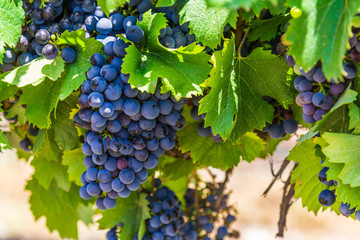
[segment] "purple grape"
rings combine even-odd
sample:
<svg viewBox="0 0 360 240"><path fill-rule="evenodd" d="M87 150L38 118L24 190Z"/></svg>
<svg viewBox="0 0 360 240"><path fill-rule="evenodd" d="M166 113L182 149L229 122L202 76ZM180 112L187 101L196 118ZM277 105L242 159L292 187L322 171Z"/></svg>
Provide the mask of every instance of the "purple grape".
<svg viewBox="0 0 360 240"><path fill-rule="evenodd" d="M299 91L304 92L313 90L312 89L312 85L311 81L307 80L302 80L299 84Z"/></svg>
<svg viewBox="0 0 360 240"><path fill-rule="evenodd" d="M305 104L303 107L303 113L307 115L312 115L315 111L315 106L312 104Z"/></svg>
<svg viewBox="0 0 360 240"><path fill-rule="evenodd" d="M314 94L312 98L312 101L315 106L319 107L325 103L326 99L325 93L324 95L322 92L318 92ZM309 115L311 114L309 113L305 113Z"/></svg>
<svg viewBox="0 0 360 240"><path fill-rule="evenodd" d="M330 93L334 96L338 96L342 94L344 92L345 88L344 84L340 83L341 84L335 84L331 85L330 89Z"/></svg>
<svg viewBox="0 0 360 240"><path fill-rule="evenodd" d="M317 83L322 83L326 81L326 78L321 68L317 68L315 71L314 76L313 74L314 81L319 82Z"/></svg>
<svg viewBox="0 0 360 240"><path fill-rule="evenodd" d="M322 109L318 109L314 112L313 116L315 120L316 121L317 121L321 120L326 113L327 112Z"/></svg>

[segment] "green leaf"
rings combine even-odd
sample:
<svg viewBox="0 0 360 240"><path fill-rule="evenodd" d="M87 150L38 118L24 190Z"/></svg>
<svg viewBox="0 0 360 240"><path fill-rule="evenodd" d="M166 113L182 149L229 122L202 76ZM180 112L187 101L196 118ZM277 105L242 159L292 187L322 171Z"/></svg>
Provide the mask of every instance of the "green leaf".
<svg viewBox="0 0 360 240"><path fill-rule="evenodd" d="M349 106L349 115L350 119L349 130L354 129L353 132L355 134L360 134L360 111L359 107L355 104L354 103L350 103Z"/></svg>
<svg viewBox="0 0 360 240"><path fill-rule="evenodd" d="M229 24L236 29L236 24L238 13L236 9L229 10L229 9L222 7L209 7L206 2L206 0L189 0L179 14L180 14L180 20L182 24L189 21L190 34L195 34L197 42L200 42L205 45L213 49L217 47L221 42L222 37L223 39L223 30L226 25Z"/></svg>
<svg viewBox="0 0 360 240"><path fill-rule="evenodd" d="M95 215L92 205L92 204L87 205L87 206L83 204L79 204L77 210L79 217L79 219L87 225L92 224L93 222L93 215Z"/></svg>
<svg viewBox="0 0 360 240"><path fill-rule="evenodd" d="M344 167L338 177L341 179L344 184L348 184L352 187L356 187L360 186L360 178L359 174L360 169L360 165L359 161L360 157L360 135L355 135L336 133L326 133L321 136L329 145L323 149L324 154L327 156L329 161L335 163L344 163Z"/></svg>
<svg viewBox="0 0 360 240"><path fill-rule="evenodd" d="M18 122L20 125L25 124L27 120L25 114L25 108L23 108L17 101L11 108L7 110L8 113L7 118L11 118L17 116Z"/></svg>
<svg viewBox="0 0 360 240"><path fill-rule="evenodd" d="M111 12L119 8L119 7L122 8L125 4L128 1L124 0L98 0L97 3L98 6L101 6L101 10L108 16L109 16Z"/></svg>
<svg viewBox="0 0 360 240"><path fill-rule="evenodd" d="M262 0L260 1L256 1L252 6L252 10L257 14L255 15L260 16L261 13L264 8L269 10L272 15L286 14L287 7L285 5L285 0Z"/></svg>
<svg viewBox="0 0 360 240"><path fill-rule="evenodd" d="M227 138L231 134L230 139L234 142L242 135L254 129L262 129L266 122L271 122L273 117L273 107L261 98L264 96L270 96L274 98L281 104L285 106L293 102L293 89L286 84L286 74L288 67L281 58L271 54L270 51L264 51L259 48L255 49L248 57L242 58L237 55L233 38L224 42L224 49L214 53L211 61L214 66L210 73L210 77L206 82L206 86L211 87L211 92L200 101L199 113L207 113L205 120L205 126L211 126L214 134L220 134L223 138Z"/></svg>
<svg viewBox="0 0 360 240"><path fill-rule="evenodd" d="M66 31L62 33L61 37L57 43L60 48L63 47L69 46L75 49L77 53L76 60L72 63L67 65L66 69L65 74L60 80L63 82L61 87L60 100L63 100L71 94L73 90L78 89L82 83L86 80L86 73L91 66L90 57L95 53L99 53L104 44L92 38L85 39L85 30L79 30L70 32Z"/></svg>
<svg viewBox="0 0 360 240"><path fill-rule="evenodd" d="M210 56L203 51L204 47L196 46L195 43L184 48L182 47L176 50L168 50L159 43L158 37L160 29L165 28L167 24L167 21L163 14L152 14L148 12L143 15L143 20L137 24L144 30L145 35L140 52L134 45L130 45L126 50L127 54L122 65L122 72L130 75L129 83L134 87L146 92L154 93L157 84L158 78L162 78L162 92L171 91L176 98L187 97L188 99L192 95L197 95L202 93L200 85L207 77L211 67L208 63Z"/></svg>
<svg viewBox="0 0 360 240"><path fill-rule="evenodd" d="M257 0L206 0L209 6L220 7L225 7L231 9L245 8L245 9L249 10L250 8Z"/></svg>
<svg viewBox="0 0 360 240"><path fill-rule="evenodd" d="M303 67L306 71L310 69L320 60L322 60L322 68L325 74L328 79L335 79L342 78L343 60L348 44L349 37L351 33L351 23L360 6L360 0L347 1L343 0L324 1L318 0L288 0L287 3L291 6L295 6L301 9L302 13L301 17L291 20L286 35L286 39L293 43L290 49L289 54L295 57L297 64Z"/></svg>
<svg viewBox="0 0 360 240"><path fill-rule="evenodd" d="M215 143L210 137L202 137L197 134L197 128L200 122L193 121L189 115L189 108L186 107L184 113L185 119L187 119L185 128L178 132L178 137L179 147L183 153L190 151L194 162L197 162L201 165L210 166L225 170L233 166L237 166L241 156L243 160L250 162L260 155L260 152L265 149L264 142L253 133L246 134L239 138L235 145L229 141L219 143Z"/></svg>
<svg viewBox="0 0 360 240"><path fill-rule="evenodd" d="M31 85L35 86L40 84L47 78L54 81L61 77L62 72L64 71L65 63L61 56L59 56L52 60L45 59L44 57L38 58L28 63L23 65L16 68L6 75L3 81L16 86L20 88L27 85Z"/></svg>
<svg viewBox="0 0 360 240"><path fill-rule="evenodd" d="M56 116L52 118L52 128L54 132L56 143L61 147L63 151L69 151L76 147L79 143L79 139L78 135L77 130L73 122L70 118L71 106L65 101L61 101L58 105L56 112Z"/></svg>
<svg viewBox="0 0 360 240"><path fill-rule="evenodd" d="M32 191L29 201L34 216L36 220L40 219L42 216L46 216L46 225L51 232L57 230L62 238L68 238L77 239L77 224L79 217L77 208L82 201L78 193L79 189L72 185L69 192L64 191L61 189L53 182L48 190L44 188L34 179L27 182L26 190Z"/></svg>
<svg viewBox="0 0 360 240"><path fill-rule="evenodd" d="M312 211L316 214L322 206L318 200L318 194L327 187L319 181L318 176L319 173L322 168L321 163L321 158L315 155L315 144L312 139L310 139L297 145L296 145L294 149L290 151L290 155L288 156L288 160L298 162L298 166L293 171L291 177L291 183L295 185L295 198L301 198L303 207L307 207L308 211Z"/></svg>
<svg viewBox="0 0 360 240"><path fill-rule="evenodd" d="M177 1L175 0L158 0L156 4L156 7L166 7L171 6Z"/></svg>
<svg viewBox="0 0 360 240"><path fill-rule="evenodd" d="M38 181L38 183L44 188L48 190L54 178L56 180L58 187L59 187L68 192L70 188L69 176L68 178L66 166L61 165L60 161L62 153L55 141L53 132L50 130L46 131L46 132L39 150L31 163L31 164L35 169L34 176Z"/></svg>
<svg viewBox="0 0 360 240"><path fill-rule="evenodd" d="M3 55L5 52L4 46L6 45L10 47L16 47L22 32L22 27L24 20L24 11L22 7L22 1L2 0L0 3L0 64L4 63L3 62Z"/></svg>
<svg viewBox="0 0 360 240"><path fill-rule="evenodd" d="M79 148L66 152L64 152L63 157L62 164L66 166L67 166L67 171L69 178L70 181L75 183L79 186L83 186L80 179L82 173L86 171L86 167L83 163L84 155L81 148Z"/></svg>
<svg viewBox="0 0 360 240"><path fill-rule="evenodd" d="M140 225L145 224L145 219L150 218L150 215L148 206L148 202L146 199L147 194L143 193L139 195L134 192L127 198L123 199L118 199L115 208L108 210L102 211L102 218L97 221L99 224L101 229L111 228L118 224L118 223L123 222L124 226L121 231L120 239L133 239L135 235L139 232ZM139 240L143 237L139 236Z"/></svg>
<svg viewBox="0 0 360 240"><path fill-rule="evenodd" d="M285 26L285 25L291 18L290 14L287 16L280 16L267 19L263 20L255 20L251 21L249 25L251 29L248 35L248 41L255 41L260 38L261 41L269 41L277 36L279 26Z"/></svg>
<svg viewBox="0 0 360 240"><path fill-rule="evenodd" d="M9 144L8 140L2 131L1 129L0 132L0 152L2 152L2 150L8 149L12 149L11 148Z"/></svg>
<svg viewBox="0 0 360 240"><path fill-rule="evenodd" d="M0 81L0 102L11 97L14 97L17 92L18 92L18 88L16 86ZM1 80L1 75L0 78Z"/></svg>
<svg viewBox="0 0 360 240"><path fill-rule="evenodd" d="M260 15L261 11L265 8L270 10L271 14L276 15L285 13L287 8L286 8L284 4L286 2L283 0L260 0L262 1L256 0L207 0L208 5L210 6L221 7L225 7L231 9L235 9L244 8L248 13L251 7L251 12L252 12L258 16Z"/></svg>
<svg viewBox="0 0 360 240"><path fill-rule="evenodd" d="M165 163L163 170L163 174L162 177L166 177L169 180L176 180L181 178L185 176L189 176L190 174L196 166L191 160L186 160L182 158L176 158L169 156L165 155L160 159L159 163ZM173 170L177 169L176 170L176 171Z"/></svg>

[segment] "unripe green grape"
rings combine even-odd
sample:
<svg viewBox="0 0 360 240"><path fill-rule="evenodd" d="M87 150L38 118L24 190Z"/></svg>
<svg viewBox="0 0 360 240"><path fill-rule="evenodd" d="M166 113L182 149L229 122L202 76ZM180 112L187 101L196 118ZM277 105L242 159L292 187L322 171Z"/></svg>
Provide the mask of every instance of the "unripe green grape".
<svg viewBox="0 0 360 240"><path fill-rule="evenodd" d="M290 12L292 17L296 19L297 18L299 18L302 14L302 10L296 7L293 7Z"/></svg>

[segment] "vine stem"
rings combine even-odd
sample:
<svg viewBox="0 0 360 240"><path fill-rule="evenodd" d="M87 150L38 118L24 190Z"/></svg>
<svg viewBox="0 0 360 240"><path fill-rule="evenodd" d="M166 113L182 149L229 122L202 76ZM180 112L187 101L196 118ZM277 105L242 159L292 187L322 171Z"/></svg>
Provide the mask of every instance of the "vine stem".
<svg viewBox="0 0 360 240"><path fill-rule="evenodd" d="M240 57L241 55L241 49L245 43L247 37L249 32L249 29L246 29L245 32L244 36L238 48L237 52Z"/></svg>
<svg viewBox="0 0 360 240"><path fill-rule="evenodd" d="M198 187L198 177L196 173L196 169L193 173L194 174L195 182L195 204L196 212L196 216L197 222L200 216L199 206L199 202L198 189L197 191Z"/></svg>
<svg viewBox="0 0 360 240"><path fill-rule="evenodd" d="M218 198L215 205L215 209L219 209L221 202L224 190L225 190L226 183L228 182L229 178L229 176L232 172L233 171L233 167L231 168L226 171L225 178L224 182L220 184L220 190L219 188Z"/></svg>

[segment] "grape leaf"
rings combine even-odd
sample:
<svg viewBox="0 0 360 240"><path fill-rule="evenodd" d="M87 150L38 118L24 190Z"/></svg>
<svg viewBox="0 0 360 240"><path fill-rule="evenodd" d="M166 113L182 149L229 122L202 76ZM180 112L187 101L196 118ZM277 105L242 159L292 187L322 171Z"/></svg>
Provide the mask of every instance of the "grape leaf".
<svg viewBox="0 0 360 240"><path fill-rule="evenodd" d="M31 85L35 86L43 82L46 78L50 79L54 81L61 77L62 72L64 71L65 63L61 56L57 56L54 60L48 60L43 57L34 60L28 63L16 68L6 75L2 81L15 85L20 88L27 85Z"/></svg>
<svg viewBox="0 0 360 240"><path fill-rule="evenodd" d="M69 192L64 191L61 189L53 182L48 190L44 188L34 179L27 182L26 190L32 191L29 201L34 216L36 220L40 219L42 216L46 216L46 225L51 232L57 230L62 238L68 238L77 239L77 223L79 219L79 216L77 208L82 202L78 193L79 188L72 185Z"/></svg>
<svg viewBox="0 0 360 240"><path fill-rule="evenodd" d="M139 195L133 191L128 198L122 199L118 199L115 208L107 210L101 212L103 217L97 221L99 224L101 229L111 228L118 224L118 223L123 222L124 226L121 231L120 235L120 239L133 239L138 232L140 228L140 226L145 224L145 219L150 218L150 215L148 206L148 202L146 199L147 194L143 193ZM138 239L143 239L140 235Z"/></svg>
<svg viewBox="0 0 360 240"><path fill-rule="evenodd" d="M248 41L255 41L260 38L261 41L269 41L277 36L279 26L284 26L291 18L290 14L287 16L279 16L263 20L255 20L251 21L249 25L251 29L248 35Z"/></svg>
<svg viewBox="0 0 360 240"><path fill-rule="evenodd" d="M65 152L64 151L62 162L63 165L67 166L67 171L69 178L70 181L73 182L79 186L83 186L83 185L80 179L82 173L86 171L86 168L84 164L83 165L83 160L85 156L82 152L82 148L78 148L73 150Z"/></svg>
<svg viewBox="0 0 360 240"><path fill-rule="evenodd" d="M194 162L197 162L202 165L218 168L225 170L233 166L237 166L241 156L243 160L250 162L260 155L260 152L265 149L264 142L253 133L248 133L240 137L235 145L229 141L220 143L216 143L209 137L202 137L197 134L197 128L200 122L193 121L189 115L190 108L186 107L183 114L187 122L185 128L178 132L178 137L179 147L183 153L190 151Z"/></svg>
<svg viewBox="0 0 360 240"><path fill-rule="evenodd" d="M79 219L87 225L92 224L93 222L93 215L95 214L93 209L92 204L88 204L87 206L83 204L79 204L77 210L79 217Z"/></svg>
<svg viewBox="0 0 360 240"><path fill-rule="evenodd" d="M77 57L74 63L67 64L66 71L64 72L62 77L55 81L52 81L46 78L43 82L36 86L27 85L27 86L23 88L23 93L20 98L20 104L26 104L26 116L28 117L29 123L32 123L40 128L49 128L51 123L50 113L58 104L59 100L63 100L71 94L73 90L78 89L81 84L86 80L86 72L91 65L89 60L91 55L100 51L102 44L94 39L85 39L85 34L84 30L78 30L70 33L64 32L57 43L59 47L70 46L76 49L77 53Z"/></svg>
<svg viewBox="0 0 360 240"><path fill-rule="evenodd" d="M25 114L25 108L22 107L19 103L20 102L16 102L11 108L7 110L7 118L12 118L16 116L17 116L18 122L20 125L25 124L27 120Z"/></svg>
<svg viewBox="0 0 360 240"><path fill-rule="evenodd" d="M0 152L2 152L2 150L8 149L12 149L11 148L9 144L8 140L2 131L1 129L0 132Z"/></svg>
<svg viewBox="0 0 360 240"><path fill-rule="evenodd" d="M56 180L58 187L59 187L66 191L69 191L71 182L70 184L67 173L67 169L62 165L60 161L62 153L54 139L54 134L52 130L47 130L43 138L38 151L31 164L35 169L34 176L38 181L38 183L44 188L48 190L54 178Z"/></svg>
<svg viewBox="0 0 360 240"><path fill-rule="evenodd" d="M128 0L98 0L97 3L98 6L101 6L101 10L108 16L109 16L111 12L119 8L119 7L123 7L127 1Z"/></svg>
<svg viewBox="0 0 360 240"><path fill-rule="evenodd" d="M286 12L286 8L284 5L285 1L283 0L263 0L259 1L255 0L207 0L208 5L210 6L221 7L225 7L230 9L234 9L243 8L250 13L249 9L255 15L259 16L261 12L264 8L269 9L272 14L274 15L283 14Z"/></svg>
<svg viewBox="0 0 360 240"><path fill-rule="evenodd" d="M177 1L175 0L158 0L156 4L156 7L166 7L171 6Z"/></svg>
<svg viewBox="0 0 360 240"><path fill-rule="evenodd" d="M205 126L211 126L214 134L220 134L223 138L227 138L231 134L230 138L234 143L243 134L254 129L262 129L266 122L271 122L273 117L273 107L261 98L264 96L270 96L276 99L280 104L285 105L289 104L293 102L293 89L286 84L286 74L288 67L281 58L271 54L270 51L264 51L259 48L255 49L248 57L242 58L237 55L233 38L224 42L224 50L214 53L211 61L214 66L210 74L210 78L203 84L211 88L211 92L200 101L199 113L207 113L205 120Z"/></svg>
<svg viewBox="0 0 360 240"><path fill-rule="evenodd" d="M58 161L52 161L47 159L43 157L35 157L31 163L31 164L35 169L35 171L33 176L37 179L39 184L45 189L48 190L50 186L53 179L55 179L59 188L63 189L65 191L69 191L71 183L69 182L69 178L67 174L67 169Z"/></svg>
<svg viewBox="0 0 360 240"><path fill-rule="evenodd" d="M89 60L92 55L99 52L103 46L103 44L93 38L85 39L85 31L82 29L70 32L66 31L62 33L61 37L58 41L57 44L60 48L63 47L69 46L75 49L77 53L76 60L72 63L67 65L65 75L60 79L63 83L61 87L60 99L63 100L73 92L71 91L78 89L82 83L86 80L86 73L91 66L92 66Z"/></svg>
<svg viewBox="0 0 360 240"><path fill-rule="evenodd" d="M163 186L165 186L175 192L179 199L184 205L182 206L185 206L184 198L183 197L185 194L188 188L189 181L189 177L186 175L185 175L180 178L175 180L173 179L163 181L162 187Z"/></svg>
<svg viewBox="0 0 360 240"><path fill-rule="evenodd" d="M252 6L252 10L257 14L255 15L260 16L261 13L264 8L267 9L269 9L270 13L274 15L285 14L287 9L287 8L285 5L285 0L264 0L260 1L256 1Z"/></svg>
<svg viewBox="0 0 360 240"><path fill-rule="evenodd" d="M162 14L153 14L149 11L143 15L143 20L136 24L144 30L145 35L140 52L134 45L130 45L126 50L127 54L123 60L122 68L122 72L130 75L129 83L134 87L146 92L154 93L157 84L158 78L162 78L162 92L171 91L176 98L189 97L192 95L197 95L202 93L200 85L207 77L211 67L208 63L210 56L203 52L204 47L196 46L195 43L186 47L182 47L176 50L168 50L159 43L158 37L160 29L165 28L167 24L166 19Z"/></svg>
<svg viewBox="0 0 360 240"><path fill-rule="evenodd" d="M2 81L0 81L0 102L11 97L14 97L18 90L17 86L11 85ZM1 75L0 78L1 80Z"/></svg>
<svg viewBox="0 0 360 240"><path fill-rule="evenodd" d="M341 179L344 184L348 184L352 187L356 187L360 186L360 176L359 178L360 165L359 161L360 157L360 135L355 135L336 133L326 133L321 136L329 145L322 150L327 157L330 162L339 163L345 163L344 167L338 177Z"/></svg>
<svg viewBox="0 0 360 240"><path fill-rule="evenodd" d="M73 122L69 117L69 114L71 110L72 105L71 107L66 101L61 101L58 105L56 112L56 117L55 115L52 119L52 128L54 131L55 141L56 139L57 144L61 147L63 151L69 151L76 147L77 146L79 142L78 133L76 128Z"/></svg>
<svg viewBox="0 0 360 240"><path fill-rule="evenodd" d="M162 169L160 170L163 170L163 174L162 177L166 177L166 179L171 180L176 180L181 178L185 176L189 176L190 174L196 166L191 160L186 160L182 158L177 158L165 155L158 161L163 164L164 164Z"/></svg>
<svg viewBox="0 0 360 240"><path fill-rule="evenodd" d="M0 64L4 63L3 62L3 56L5 52L4 46L7 45L10 47L16 47L22 32L22 27L24 20L24 11L22 7L22 2L20 1L4 0L0 2Z"/></svg>
<svg viewBox="0 0 360 240"><path fill-rule="evenodd" d="M337 79L342 77L343 59L346 49L351 31L351 23L360 6L360 0L345 1L343 0L325 1L317 0L306 0L302 1L298 0L290 0L286 2L291 6L295 6L301 9L302 13L301 17L291 20L286 35L286 40L293 43L290 49L289 54L295 57L297 64L303 67L306 71L310 69L321 59L323 64L322 68L327 79Z"/></svg>
<svg viewBox="0 0 360 240"><path fill-rule="evenodd" d="M315 155L315 144L311 138L295 146L295 149L291 150L287 160L293 161L297 161L298 165L293 171L291 177L291 183L295 185L295 198L301 198L303 207L307 207L308 211L312 211L316 215L322 206L318 200L318 194L327 187L319 181L318 176L319 173L322 168L321 163L321 158Z"/></svg>
<svg viewBox="0 0 360 240"><path fill-rule="evenodd" d="M225 7L230 9L234 9L243 8L247 10L251 9L249 8L258 0L206 0L208 6L217 7Z"/></svg>
<svg viewBox="0 0 360 240"><path fill-rule="evenodd" d="M180 12L180 20L181 24L189 21L190 34L195 34L197 42L200 42L205 45L213 49L217 47L221 42L222 37L223 39L223 30L225 25L229 24L236 29L236 24L238 13L236 9L229 10L229 9L222 7L209 7L206 2L206 0L189 0L184 7Z"/></svg>
<svg viewBox="0 0 360 240"><path fill-rule="evenodd" d="M350 121L349 128L350 130L354 129L353 132L355 134L360 134L360 110L358 106L354 103L350 103L349 106L349 113Z"/></svg>

